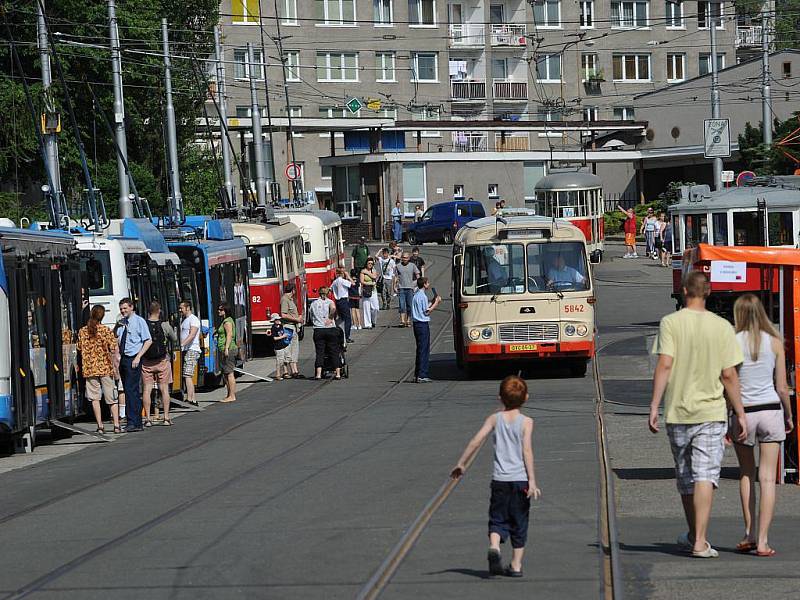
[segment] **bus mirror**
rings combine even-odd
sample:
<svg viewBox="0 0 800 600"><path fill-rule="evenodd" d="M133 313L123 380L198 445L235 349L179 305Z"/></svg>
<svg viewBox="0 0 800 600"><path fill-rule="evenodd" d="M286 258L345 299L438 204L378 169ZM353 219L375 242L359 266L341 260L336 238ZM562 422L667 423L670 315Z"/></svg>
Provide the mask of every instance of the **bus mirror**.
<svg viewBox="0 0 800 600"><path fill-rule="evenodd" d="M255 274L261 272L261 255L257 252L252 252L250 255L250 267L251 273Z"/></svg>
<svg viewBox="0 0 800 600"><path fill-rule="evenodd" d="M455 254L453 257L453 266L456 267L460 266L462 258L462 254Z"/></svg>
<svg viewBox="0 0 800 600"><path fill-rule="evenodd" d="M306 254L310 254L311 252L311 242L309 241L305 241L304 244L304 248L303 252Z"/></svg>
<svg viewBox="0 0 800 600"><path fill-rule="evenodd" d="M590 262L593 264L599 264L601 261L602 253L598 250L594 250L590 255Z"/></svg>

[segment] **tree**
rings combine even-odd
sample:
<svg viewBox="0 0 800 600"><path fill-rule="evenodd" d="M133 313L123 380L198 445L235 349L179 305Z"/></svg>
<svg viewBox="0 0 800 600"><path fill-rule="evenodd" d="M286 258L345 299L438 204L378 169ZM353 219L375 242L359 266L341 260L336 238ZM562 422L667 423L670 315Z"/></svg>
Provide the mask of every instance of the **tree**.
<svg viewBox="0 0 800 600"><path fill-rule="evenodd" d="M774 144L768 148L762 143L762 127L760 123L756 128L747 122L743 132L738 137L740 155L746 168L760 175L784 175L792 173L798 164L789 158ZM794 117L782 122L776 119L774 123L774 131L773 140L778 141L785 137L800 125L800 111L792 116ZM792 155L799 158L796 150ZM792 154L791 149L785 148L788 153Z"/></svg>

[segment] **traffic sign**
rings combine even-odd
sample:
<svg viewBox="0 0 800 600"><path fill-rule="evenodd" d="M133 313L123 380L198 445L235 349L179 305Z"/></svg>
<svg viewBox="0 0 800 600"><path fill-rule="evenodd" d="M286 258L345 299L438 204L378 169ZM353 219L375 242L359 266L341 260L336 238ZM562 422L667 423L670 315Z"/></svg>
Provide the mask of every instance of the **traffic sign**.
<svg viewBox="0 0 800 600"><path fill-rule="evenodd" d="M756 174L752 171L742 171L736 178L736 185L739 186L743 185L745 182L750 181L756 177Z"/></svg>
<svg viewBox="0 0 800 600"><path fill-rule="evenodd" d="M722 171L721 172L721 182L725 183L729 183L734 181L734 171L724 170Z"/></svg>
<svg viewBox="0 0 800 600"><path fill-rule="evenodd" d="M302 169L300 165L296 163L288 163L285 169L285 174L287 178L291 181L293 181L301 178L302 173Z"/></svg>
<svg viewBox="0 0 800 600"><path fill-rule="evenodd" d="M359 112L363 106L363 104L359 98L353 97L347 101L346 106L353 115Z"/></svg>
<svg viewBox="0 0 800 600"><path fill-rule="evenodd" d="M370 99L367 103L367 107L368 109L376 112L380 111L382 107L382 103L381 100L377 99Z"/></svg>
<svg viewBox="0 0 800 600"><path fill-rule="evenodd" d="M729 119L704 119L704 158L725 158L731 156Z"/></svg>

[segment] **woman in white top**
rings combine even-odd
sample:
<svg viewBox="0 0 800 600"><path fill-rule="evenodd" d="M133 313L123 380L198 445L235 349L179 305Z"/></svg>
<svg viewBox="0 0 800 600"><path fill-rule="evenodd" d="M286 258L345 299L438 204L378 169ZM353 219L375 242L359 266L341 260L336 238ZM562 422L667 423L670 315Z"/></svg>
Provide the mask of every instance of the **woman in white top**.
<svg viewBox="0 0 800 600"><path fill-rule="evenodd" d="M736 301L734 307L735 330L745 358L739 372L742 399L747 419L747 439L734 445L740 466L740 491L745 530L744 538L737 546L737 551L748 552L755 550L758 556L773 556L776 552L768 545L768 532L774 512L777 469L781 444L792 427L792 415L787 382L783 339L768 318L760 300L752 294L745 294ZM757 536L755 529L756 502L754 485L756 470L754 447L759 442L759 455L758 478L761 492ZM736 419L732 419L732 438L736 439Z"/></svg>

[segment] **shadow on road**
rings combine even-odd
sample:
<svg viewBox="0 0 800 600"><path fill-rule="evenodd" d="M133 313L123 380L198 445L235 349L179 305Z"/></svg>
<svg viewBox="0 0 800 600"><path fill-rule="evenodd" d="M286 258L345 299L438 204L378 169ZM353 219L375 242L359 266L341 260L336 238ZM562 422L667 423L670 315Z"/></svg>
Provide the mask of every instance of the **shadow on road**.
<svg viewBox="0 0 800 600"><path fill-rule="evenodd" d="M675 478L675 472L673 468L668 467L662 468L623 468L613 469L616 476L622 480L640 480L644 481L659 480L670 480ZM739 469L736 467L722 467L720 476L722 479L739 480Z"/></svg>
<svg viewBox="0 0 800 600"><path fill-rule="evenodd" d="M468 370L457 368L454 353L431 354L429 371L431 379L443 381L499 381L508 375L515 375L520 373L527 380L583 378L580 376L573 375L568 364L555 360L538 360L532 363L527 361L489 362L482 364L472 364Z"/></svg>
<svg viewBox="0 0 800 600"><path fill-rule="evenodd" d="M431 572L427 573L427 575L436 575L452 573L459 574L481 579L490 579L489 571L471 569L465 568L453 568L439 571Z"/></svg>

